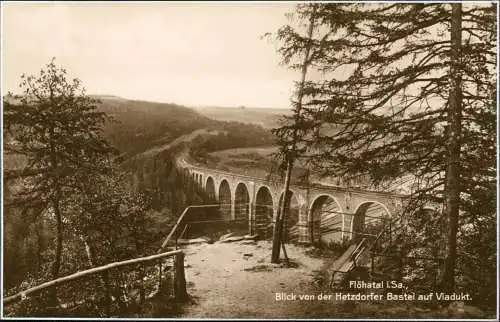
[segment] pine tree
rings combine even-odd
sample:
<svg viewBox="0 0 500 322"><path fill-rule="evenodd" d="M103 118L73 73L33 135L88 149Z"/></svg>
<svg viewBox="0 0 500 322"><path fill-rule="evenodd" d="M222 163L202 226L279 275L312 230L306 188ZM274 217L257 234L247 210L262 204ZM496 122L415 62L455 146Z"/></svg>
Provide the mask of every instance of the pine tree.
<svg viewBox="0 0 500 322"><path fill-rule="evenodd" d="M279 139L280 151L284 164L286 165L283 202L279 206L280 208L276 217L276 221L273 232L273 242L271 262L275 263L279 263L280 253L280 246L283 246L283 251L287 257L283 242L283 227L289 208L290 197L290 192L289 188L297 149L300 149L297 138L301 129L302 103L304 94L303 89L306 79L307 72L310 62L311 40L314 30L316 5L312 5L312 10L309 19L306 37L305 35L306 42L303 49L303 62L301 65L301 76L300 80L297 84L296 99L293 103L293 116L284 119L286 120L293 120L291 128L287 126L283 136L278 134Z"/></svg>
<svg viewBox="0 0 500 322"><path fill-rule="evenodd" d="M56 225L56 242L55 257L51 270L52 278L56 278L60 275L63 244L63 232L64 224L69 222L71 214L67 211L77 195L81 193L82 183L87 181L95 174L106 173L110 168L110 158L114 150L100 135L101 128L107 117L96 109L97 101L86 95L79 79L69 80L65 69L56 66L53 58L40 73L38 77L22 75L20 87L23 93L19 95L9 94L4 100L4 130L8 139L4 146L5 153L22 156L23 164L16 168L6 169L4 177L7 185L13 188L13 196L4 206L9 207L19 207L25 209L37 209L39 213L55 219Z"/></svg>
<svg viewBox="0 0 500 322"><path fill-rule="evenodd" d="M369 178L371 184L375 186L406 176L412 178L411 197L407 212L414 210L429 202L443 204L443 216L447 218L446 248L441 287L450 290L454 288L457 234L463 212L480 191L489 192L494 179L495 153L489 144L496 141L494 130L496 98L496 4L446 4L440 3L418 4L320 4L316 14L319 26L312 40L311 59L309 63L316 70L316 77L304 86L301 126L300 146L308 148L299 157L325 176L343 177L348 179ZM300 35L295 28L286 25L278 31L278 39L282 44L280 49L284 62L294 68L299 68L305 43L311 42ZM298 120L291 121L274 132L282 138L288 137ZM296 14L301 18L311 14L311 5L299 5Z"/></svg>

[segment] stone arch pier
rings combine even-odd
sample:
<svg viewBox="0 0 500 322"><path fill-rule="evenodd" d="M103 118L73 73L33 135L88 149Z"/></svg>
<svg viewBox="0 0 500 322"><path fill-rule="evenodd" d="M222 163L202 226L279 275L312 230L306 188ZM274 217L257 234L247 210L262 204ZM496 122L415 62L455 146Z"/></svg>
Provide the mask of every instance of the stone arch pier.
<svg viewBox="0 0 500 322"><path fill-rule="evenodd" d="M400 194L376 191L366 191L350 189L322 184L315 184L310 186L291 185L289 196L290 200L284 227L284 238L289 242L330 244L358 238L364 235L374 234L389 219L400 212L407 196ZM248 233L257 234L262 238L270 238L272 234L272 229L284 198L283 183L266 179L196 166L184 163L183 167L188 170L194 181L207 191L205 192L220 204L221 212L225 218L243 222L248 225Z"/></svg>

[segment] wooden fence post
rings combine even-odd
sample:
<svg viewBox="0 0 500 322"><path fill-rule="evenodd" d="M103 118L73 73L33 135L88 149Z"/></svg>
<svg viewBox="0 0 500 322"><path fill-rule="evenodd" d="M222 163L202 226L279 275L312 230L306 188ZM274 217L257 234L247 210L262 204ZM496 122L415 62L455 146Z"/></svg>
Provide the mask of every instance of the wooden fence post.
<svg viewBox="0 0 500 322"><path fill-rule="evenodd" d="M163 273L162 268L162 263L161 258L158 262L158 292L161 293L163 291L164 283L162 276Z"/></svg>
<svg viewBox="0 0 500 322"><path fill-rule="evenodd" d="M184 265L184 253L180 253L175 255L174 270L175 268L174 277L174 296L177 301L182 302L187 300L188 296L186 288L186 283Z"/></svg>
<svg viewBox="0 0 500 322"><path fill-rule="evenodd" d="M139 277L140 281L139 286L139 291L140 299L139 297L140 305L143 306L144 305L146 297L145 290L145 284L144 280L146 276L145 268L144 263L141 263L139 266Z"/></svg>
<svg viewBox="0 0 500 322"><path fill-rule="evenodd" d="M104 285L105 293L105 298L106 314L108 317L111 316L112 310L112 300L110 286L109 276L109 272L108 271L104 271L101 277Z"/></svg>

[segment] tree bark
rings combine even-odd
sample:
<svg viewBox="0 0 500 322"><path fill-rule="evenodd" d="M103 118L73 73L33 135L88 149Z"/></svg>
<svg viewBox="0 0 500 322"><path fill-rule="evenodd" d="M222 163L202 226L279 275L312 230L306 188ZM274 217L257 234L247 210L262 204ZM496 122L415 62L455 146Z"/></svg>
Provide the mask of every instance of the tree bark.
<svg viewBox="0 0 500 322"><path fill-rule="evenodd" d="M462 91L461 86L462 80L460 68L461 42L461 33L462 29L461 22L461 3L452 3L451 28L451 69L450 73L451 85L449 101L448 122L448 129L447 133L448 147L445 194L445 205L444 210L448 225L447 230L447 242L446 253L442 275L439 287L445 291L453 291L455 287L455 271L457 255L457 237L459 217L460 189L460 148L462 101Z"/></svg>
<svg viewBox="0 0 500 322"><path fill-rule="evenodd" d="M60 182L59 181L58 162L54 140L54 125L50 129L50 160L54 178L52 178L54 189L55 187L54 195L52 199L52 205L56 219L56 244L55 259L52 268L52 278L56 280L59 276L61 263L62 251L62 242L63 238L62 227L62 215L60 210L61 190ZM50 297L51 305L54 306L57 304L57 290L55 287L51 292ZM53 104L53 90L50 86L50 100Z"/></svg>
<svg viewBox="0 0 500 322"><path fill-rule="evenodd" d="M282 241L282 235L283 219L286 215L288 199L289 189L290 185L291 173L293 166L293 162L290 158L287 162L287 168L285 178L285 188L284 192L283 201L281 205L279 205L280 209L277 215L276 222L274 227L273 236L272 254L271 263L280 263L280 248Z"/></svg>
<svg viewBox="0 0 500 322"><path fill-rule="evenodd" d="M100 276L101 283L102 283L105 290L105 305L106 315L110 317L111 311L111 307L112 301L110 285L109 276L109 271L104 271ZM80 235L80 239L81 239L84 245L87 257L88 263L91 269L95 267L94 257L95 258L91 245L89 241L90 239L87 233L85 233Z"/></svg>
<svg viewBox="0 0 500 322"><path fill-rule="evenodd" d="M288 193L295 155L297 135L297 128L295 128L293 134L291 151L288 151L287 160L287 166L285 178L284 200L280 211L277 213L275 225L273 232L273 241L271 259L271 263L279 263L280 253L280 248L282 241L282 234L283 218L285 218L287 209L286 207ZM310 64L309 59L311 47L310 43L307 45L301 71L301 81L299 84L300 87L298 93L298 104L295 113L297 119L300 115L302 107L303 91L304 84L307 72L308 65ZM314 29L314 23L316 10L317 8L315 4L312 4L312 11L308 31L308 39L311 40Z"/></svg>
<svg viewBox="0 0 500 322"><path fill-rule="evenodd" d="M54 213L56 218L56 247L55 258L54 262L52 266L52 277L55 281L59 276L61 263L62 251L62 241L63 237L62 230L62 219L60 210L59 206L60 192L59 194L60 189L58 187L56 195L52 202L52 205L54 209ZM50 295L50 304L54 309L57 305L57 288L52 288Z"/></svg>
<svg viewBox="0 0 500 322"><path fill-rule="evenodd" d="M36 229L37 237L37 254L36 273L38 274L40 273L42 265L42 253L44 248L45 240L44 234L45 230L45 226L42 217L38 223L37 222L38 228Z"/></svg>
<svg viewBox="0 0 500 322"><path fill-rule="evenodd" d="M87 258L88 263L91 268L94 267L94 263L92 251L88 242L88 237L83 235L80 235L80 239L82 240L86 252Z"/></svg>
<svg viewBox="0 0 500 322"><path fill-rule="evenodd" d="M56 236L57 239L54 265L52 267L52 277L55 279L59 277L62 253L62 241L63 237L62 228L62 218L59 205L59 197L57 196L53 202L54 213L56 217L56 227L57 231Z"/></svg>

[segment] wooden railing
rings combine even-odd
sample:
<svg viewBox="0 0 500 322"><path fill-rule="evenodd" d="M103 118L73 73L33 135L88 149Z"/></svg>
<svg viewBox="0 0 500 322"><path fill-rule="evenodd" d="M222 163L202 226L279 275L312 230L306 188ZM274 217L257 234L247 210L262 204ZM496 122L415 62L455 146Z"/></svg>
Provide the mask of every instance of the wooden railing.
<svg viewBox="0 0 500 322"><path fill-rule="evenodd" d="M221 232L229 230L243 230L248 231L248 227L249 223L247 218L243 219L224 219L221 213L221 207L230 207L230 204L220 204L202 205L187 206L163 242L158 252L164 251L169 245L172 247L178 248L178 240L184 238L193 238L201 235L205 236L216 235Z"/></svg>
<svg viewBox="0 0 500 322"><path fill-rule="evenodd" d="M112 263L82 271L47 282L7 297L3 299L4 315L9 316L59 316L88 317L121 316L133 315L142 310L148 301L160 295L166 300L184 301L188 298L184 268L184 253L179 250Z"/></svg>
<svg viewBox="0 0 500 322"><path fill-rule="evenodd" d="M193 210L218 209L222 204L196 205L187 207L183 212L155 255L121 261L85 270L44 283L9 296L3 299L4 315L9 316L63 316L84 317L125 316L129 313L134 314L141 310L147 302L157 296L163 296L176 301L183 301L188 299L184 269L184 253L180 250L163 252L169 243L184 233L189 225L216 223L220 220L199 220L205 218L210 218L212 214L206 212L201 216L195 216Z"/></svg>
<svg viewBox="0 0 500 322"><path fill-rule="evenodd" d="M177 236L175 244L177 248L179 239L199 237L201 234L205 236L226 231L228 230L235 231L233 230L245 231L245 234L248 230L248 219L221 219L219 220L213 220L191 221L185 224L184 228L181 233Z"/></svg>
<svg viewBox="0 0 500 322"><path fill-rule="evenodd" d="M190 219L189 216L191 214L191 210L196 209L216 209L221 206L218 204L214 204L210 205L195 205L186 207L174 226L163 242L161 246L158 251L158 253L164 250L167 246L169 242L173 241L175 234L177 234L177 238L181 233L180 229L183 229L185 225L188 221Z"/></svg>

